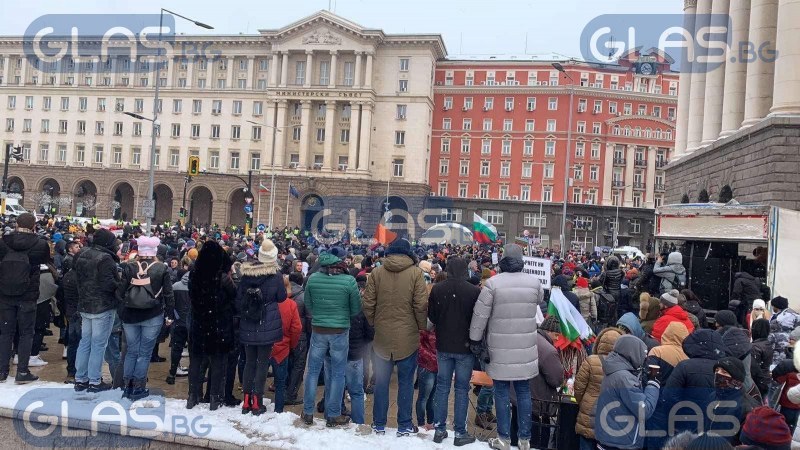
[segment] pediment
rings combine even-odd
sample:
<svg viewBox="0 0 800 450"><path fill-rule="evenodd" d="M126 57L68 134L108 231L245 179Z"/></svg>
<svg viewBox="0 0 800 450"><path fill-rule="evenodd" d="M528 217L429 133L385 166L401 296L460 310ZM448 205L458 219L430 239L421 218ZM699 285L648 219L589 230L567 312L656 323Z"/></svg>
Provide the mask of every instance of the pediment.
<svg viewBox="0 0 800 450"><path fill-rule="evenodd" d="M385 37L382 31L365 28L355 23L338 16L327 11L322 11L276 30L260 30L262 35L279 47L306 48L310 50L332 50L360 48L366 45L373 46L382 41Z"/></svg>

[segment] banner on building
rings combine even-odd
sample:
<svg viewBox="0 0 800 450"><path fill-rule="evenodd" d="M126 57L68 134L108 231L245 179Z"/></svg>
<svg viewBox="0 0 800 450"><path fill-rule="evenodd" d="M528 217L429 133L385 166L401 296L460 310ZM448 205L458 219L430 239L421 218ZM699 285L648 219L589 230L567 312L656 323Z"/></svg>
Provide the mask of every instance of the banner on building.
<svg viewBox="0 0 800 450"><path fill-rule="evenodd" d="M534 275L538 277L543 288L546 289L551 289L551 267L552 263L550 259L525 256L523 257L524 263L524 267L523 272Z"/></svg>

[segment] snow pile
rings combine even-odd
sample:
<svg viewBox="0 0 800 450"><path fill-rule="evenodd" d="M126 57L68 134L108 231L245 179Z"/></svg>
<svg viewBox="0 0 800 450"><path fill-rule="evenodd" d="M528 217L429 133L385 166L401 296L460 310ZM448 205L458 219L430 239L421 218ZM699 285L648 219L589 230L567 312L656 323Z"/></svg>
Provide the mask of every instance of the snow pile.
<svg viewBox="0 0 800 450"><path fill-rule="evenodd" d="M12 378L5 383L0 383L0 407L20 411L28 411L34 421L40 414L58 418L60 424L74 424L78 420L90 422L94 428L103 431L110 427L112 431L122 434L150 437L170 433L241 445L260 445L273 448L292 449L324 448L328 449L363 450L385 449L394 450L451 448L453 431L449 431L450 438L442 444L433 443L433 432L421 431L417 436L397 438L394 429L388 429L385 436L374 435L367 431L368 427L352 425L346 428L328 429L321 418L317 418L312 426L306 426L295 413L288 412L276 414L272 405L267 406L271 411L260 416L242 415L239 408L224 408L211 412L207 404L201 404L190 410L186 409L184 400L152 396L136 402L121 398L120 389L99 393L75 393L71 385L48 382L41 382L25 385L15 385ZM477 442L464 449L484 449L486 444Z"/></svg>

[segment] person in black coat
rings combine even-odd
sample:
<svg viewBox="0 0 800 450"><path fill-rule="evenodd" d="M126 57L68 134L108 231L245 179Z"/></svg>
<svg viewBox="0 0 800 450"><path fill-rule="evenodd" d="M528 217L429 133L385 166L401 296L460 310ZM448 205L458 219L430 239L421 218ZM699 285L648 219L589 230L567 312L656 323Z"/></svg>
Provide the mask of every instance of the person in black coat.
<svg viewBox="0 0 800 450"><path fill-rule="evenodd" d="M266 411L263 402L264 387L273 344L281 340L283 336L281 316L277 304L286 300L287 294L280 268L277 262L277 249L271 240L264 240L260 246L258 261L241 265L242 275L236 297L239 314L239 341L244 347L246 361L243 373L242 382L244 397L242 408L243 413L250 411L257 415ZM256 305L253 295L259 295L261 303Z"/></svg>
<svg viewBox="0 0 800 450"><path fill-rule="evenodd" d="M81 338L81 317L78 311L79 291L77 278L78 276L77 271L73 270L74 261L72 256L68 256L63 260L62 267L64 273L61 283L64 301L64 309L62 313L66 317L67 323L67 376L66 383L74 383L76 370L75 367L75 361L78 348Z"/></svg>
<svg viewBox="0 0 800 450"><path fill-rule="evenodd" d="M569 280L566 276L562 275L556 275L552 281L552 285L555 287L559 287L564 295L568 300L576 309L576 310L580 311L580 302L578 296L573 292L572 292Z"/></svg>
<svg viewBox="0 0 800 450"><path fill-rule="evenodd" d="M770 324L768 320L763 318L753 321L751 328L752 341L751 358L751 367L750 372L753 380L763 398L765 398L769 389L771 378L770 373L770 369L773 359L773 353L774 349L772 344L768 339L770 331Z"/></svg>
<svg viewBox="0 0 800 450"><path fill-rule="evenodd" d="M28 363L33 343L37 304L40 282L40 265L49 263L51 259L49 247L46 241L34 233L35 218L32 214L26 213L16 218L17 230L0 238L0 293L0 381L4 382L8 377L13 338L18 329L19 335L17 375L15 381L20 384L31 382L39 378L29 372ZM10 292L14 281L22 281L22 278L7 280L6 276L10 277L19 275L13 268L22 268L10 259L19 257L18 253L26 255L29 263L28 285L17 286L20 292Z"/></svg>
<svg viewBox="0 0 800 450"><path fill-rule="evenodd" d="M745 317L747 313L751 309L753 301L762 297L761 284L761 280L746 272L737 272L734 277L734 282L731 294L732 304L734 300L738 300L738 304L735 308L730 305L729 306L735 313L740 324L745 325Z"/></svg>
<svg viewBox="0 0 800 450"><path fill-rule="evenodd" d="M615 255L610 255L605 263L605 269L599 278L600 283L604 290L606 292L612 295L619 305L620 299L621 285L624 274L620 267L619 259Z"/></svg>
<svg viewBox="0 0 800 450"><path fill-rule="evenodd" d="M185 272L177 282L173 283L174 309L174 314L175 320L171 329L170 344L171 348L169 373L166 379L167 384L174 385L176 376L187 376L186 370L180 367L180 362L184 348L187 342L188 337L191 312L191 301L188 288L190 272ZM179 367L182 371L178 373Z"/></svg>
<svg viewBox="0 0 800 450"><path fill-rule="evenodd" d="M289 274L290 288L291 288L290 297L296 303L302 326L302 331L300 339L297 346L291 350L289 358L290 362L288 382L287 386L285 404L290 405L295 405L302 404L302 399L298 399L298 392L303 380L306 365L308 350L308 342L310 342L311 330L311 316L305 307L303 281L304 283L304 277L301 271L294 271Z"/></svg>
<svg viewBox="0 0 800 450"><path fill-rule="evenodd" d="M349 339L348 362L345 372L346 386L351 398L351 417L354 423L359 424L364 424L365 399L364 382L364 360L368 355L369 344L373 341L375 330L369 324L363 311L355 316L351 317L351 324L349 334ZM326 375L330 372L326 370Z"/></svg>
<svg viewBox="0 0 800 450"><path fill-rule="evenodd" d="M204 373L203 360L208 357L208 382L212 409L218 409L224 389L227 356L234 346L234 325L236 289L230 275L232 263L220 245L213 241L207 241L202 247L189 280L189 293L192 303L191 314L192 320L189 327L189 344L190 358L188 410L198 404L201 397Z"/></svg>

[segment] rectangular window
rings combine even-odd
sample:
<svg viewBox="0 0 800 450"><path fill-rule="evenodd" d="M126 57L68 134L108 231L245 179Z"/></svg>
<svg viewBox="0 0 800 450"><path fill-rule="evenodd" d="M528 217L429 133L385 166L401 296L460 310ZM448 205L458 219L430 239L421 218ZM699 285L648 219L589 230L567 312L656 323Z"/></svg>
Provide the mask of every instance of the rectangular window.
<svg viewBox="0 0 800 450"><path fill-rule="evenodd" d="M548 110L557 110L558 108L558 98L556 97L550 97L548 100Z"/></svg>
<svg viewBox="0 0 800 450"><path fill-rule="evenodd" d="M473 98L471 97L465 97L464 100L463 110L471 110L473 106Z"/></svg>
<svg viewBox="0 0 800 450"><path fill-rule="evenodd" d="M212 103L212 114L216 115L221 114L222 110L222 100L213 100Z"/></svg>
<svg viewBox="0 0 800 450"><path fill-rule="evenodd" d="M409 71L409 65L410 59L408 58L400 58L399 63L399 69L401 72L405 72Z"/></svg>
<svg viewBox="0 0 800 450"><path fill-rule="evenodd" d="M327 86L330 82L330 61L320 61L320 65L319 82L320 85Z"/></svg>
<svg viewBox="0 0 800 450"><path fill-rule="evenodd" d="M195 114L200 114L202 111L202 100L193 100L192 105L192 113Z"/></svg>
<svg viewBox="0 0 800 450"><path fill-rule="evenodd" d="M173 123L171 127L171 137L175 138L180 137L180 124L178 123Z"/></svg>
<svg viewBox="0 0 800 450"><path fill-rule="evenodd" d="M585 152L585 142L580 141L576 143L576 150L575 154L576 158L580 159L584 158Z"/></svg>
<svg viewBox="0 0 800 450"><path fill-rule="evenodd" d="M601 123L599 122L593 122L592 131L593 134L601 134Z"/></svg>
<svg viewBox="0 0 800 450"><path fill-rule="evenodd" d="M262 127L260 126L252 126L251 133L251 139L257 141L261 139L262 133Z"/></svg>
<svg viewBox="0 0 800 450"><path fill-rule="evenodd" d="M443 108L446 110L452 109L453 103L453 101L452 97L444 97Z"/></svg>
<svg viewBox="0 0 800 450"><path fill-rule="evenodd" d="M527 227L545 228L547 225L547 218L546 214L530 213L524 213L523 220L524 220L523 225Z"/></svg>
<svg viewBox="0 0 800 450"><path fill-rule="evenodd" d="M602 112L602 101L600 100L595 100L594 103L593 109L593 113L598 114Z"/></svg>
<svg viewBox="0 0 800 450"><path fill-rule="evenodd" d="M396 118L400 120L404 120L406 119L407 109L407 105L403 104L398 104L396 107Z"/></svg>
<svg viewBox="0 0 800 450"><path fill-rule="evenodd" d="M535 127L535 120L531 119L527 119L526 121L525 130L527 132L533 132Z"/></svg>
<svg viewBox="0 0 800 450"><path fill-rule="evenodd" d="M104 133L104 122L102 121L96 121L95 134L98 135L103 135Z"/></svg>
<svg viewBox="0 0 800 450"><path fill-rule="evenodd" d="M342 129L340 132L340 143L349 143L350 139L350 130L348 129Z"/></svg>
<svg viewBox="0 0 800 450"><path fill-rule="evenodd" d="M295 64L295 84L300 85L304 84L305 80L305 76L306 62L304 61L297 61Z"/></svg>
<svg viewBox="0 0 800 450"><path fill-rule="evenodd" d="M241 127L238 125L232 125L231 128L231 139L237 140L240 139L241 135Z"/></svg>
<svg viewBox="0 0 800 450"><path fill-rule="evenodd" d="M316 131L316 138L317 142L324 142L325 140L325 129L323 128L317 128Z"/></svg>
<svg viewBox="0 0 800 450"><path fill-rule="evenodd" d="M534 86L538 85L538 72L532 70L528 72L528 83L527 81L528 86Z"/></svg>
<svg viewBox="0 0 800 450"><path fill-rule="evenodd" d="M471 126L472 120L470 119L463 119L462 124L462 129L466 131L467 131L471 130Z"/></svg>
<svg viewBox="0 0 800 450"><path fill-rule="evenodd" d="M460 160L459 165L459 175L463 177L463 176L467 176L469 175L469 171L470 161L468 160Z"/></svg>
<svg viewBox="0 0 800 450"><path fill-rule="evenodd" d="M641 208L642 206L642 197L641 193L634 193L633 196L633 207L636 208Z"/></svg>
<svg viewBox="0 0 800 450"><path fill-rule="evenodd" d="M396 145L400 146L405 145L405 131L395 131L395 145Z"/></svg>
<svg viewBox="0 0 800 450"><path fill-rule="evenodd" d="M232 113L235 115L241 115L242 113L242 101L240 100L234 100L233 102L232 109L233 109Z"/></svg>
<svg viewBox="0 0 800 450"><path fill-rule="evenodd" d="M549 140L546 143L545 152L545 156L555 156L555 141Z"/></svg>
<svg viewBox="0 0 800 450"><path fill-rule="evenodd" d="M503 127L503 131L513 131L513 119L504 119Z"/></svg>
<svg viewBox="0 0 800 450"><path fill-rule="evenodd" d="M549 119L548 118L547 123L546 131L551 132L555 132L557 128L556 120L554 119Z"/></svg>
<svg viewBox="0 0 800 450"><path fill-rule="evenodd" d="M229 168L233 170L238 170L240 166L240 155L238 151L234 152L230 152L230 163Z"/></svg>
<svg viewBox="0 0 800 450"><path fill-rule="evenodd" d="M441 152L444 153L449 153L450 151L450 145L451 143L449 138L442 138L441 143Z"/></svg>
<svg viewBox="0 0 800 450"><path fill-rule="evenodd" d="M533 154L533 141L527 138L524 142L523 152L523 156L532 156Z"/></svg>
<svg viewBox="0 0 800 450"><path fill-rule="evenodd" d="M292 139L295 141L299 141L301 136L301 127L297 126L295 127L293 127L292 134Z"/></svg>
<svg viewBox="0 0 800 450"><path fill-rule="evenodd" d="M41 133L49 133L49 123L50 123L49 119L42 119L41 124Z"/></svg>
<svg viewBox="0 0 800 450"><path fill-rule="evenodd" d="M507 200L509 196L508 194L509 190L509 186L507 185L500 185L499 190L499 198L502 200Z"/></svg>
<svg viewBox="0 0 800 450"><path fill-rule="evenodd" d="M180 159L180 150L178 149L170 149L170 153L169 166L173 168L178 167Z"/></svg>
<svg viewBox="0 0 800 450"><path fill-rule="evenodd" d="M6 121L7 119L6 131L9 132L13 132L14 130L14 119L12 118L7 118Z"/></svg>
<svg viewBox="0 0 800 450"><path fill-rule="evenodd" d="M75 158L75 162L83 164L85 161L85 146L81 145L77 145L76 147Z"/></svg>
<svg viewBox="0 0 800 450"><path fill-rule="evenodd" d="M483 119L483 131L491 131L492 129L492 119L488 118L484 118L486 119Z"/></svg>
<svg viewBox="0 0 800 450"><path fill-rule="evenodd" d="M219 151L210 151L209 154L209 167L216 170L219 169Z"/></svg>
<svg viewBox="0 0 800 450"><path fill-rule="evenodd" d="M45 111L49 111L51 108L51 97L47 96L45 97L43 97L42 109Z"/></svg>
<svg viewBox="0 0 800 450"><path fill-rule="evenodd" d="M259 116L263 114L263 102L259 101L255 101L254 103L253 101L253 115L255 116Z"/></svg>
<svg viewBox="0 0 800 450"><path fill-rule="evenodd" d="M599 170L598 166L590 166L590 181L598 181L599 177Z"/></svg>
<svg viewBox="0 0 800 450"><path fill-rule="evenodd" d="M260 165L261 160L260 155L260 153L256 152L250 154L250 170L260 170L261 166Z"/></svg>
<svg viewBox="0 0 800 450"><path fill-rule="evenodd" d="M512 141L509 139L504 139L502 142L501 153L502 155L507 156L511 154Z"/></svg>
<svg viewBox="0 0 800 450"><path fill-rule="evenodd" d="M32 96L26 96L25 103L25 109L29 110L33 109L34 105L34 97Z"/></svg>
<svg viewBox="0 0 800 450"><path fill-rule="evenodd" d="M514 98L512 97L506 97L505 100L505 110L508 111L513 111L514 107Z"/></svg>
<svg viewBox="0 0 800 450"><path fill-rule="evenodd" d="M583 165L575 165L573 169L573 178L578 181L582 180L583 178Z"/></svg>
<svg viewBox="0 0 800 450"><path fill-rule="evenodd" d="M531 187L532 186L526 185L522 185L520 189L520 195L519 200L524 201L530 201Z"/></svg>
<svg viewBox="0 0 800 450"><path fill-rule="evenodd" d="M123 132L124 124L123 122L115 122L114 125L114 135L117 136L122 136Z"/></svg>
<svg viewBox="0 0 800 450"><path fill-rule="evenodd" d="M259 71L268 71L269 69L269 60L267 59L260 59L259 62Z"/></svg>
<svg viewBox="0 0 800 450"><path fill-rule="evenodd" d="M510 161L502 161L501 163L500 174L501 178L506 178L510 177L510 173L511 163Z"/></svg>
<svg viewBox="0 0 800 450"><path fill-rule="evenodd" d="M600 154L601 144L596 142L591 144L591 159L595 160L600 158Z"/></svg>
<svg viewBox="0 0 800 450"><path fill-rule="evenodd" d="M554 175L554 164L552 163L547 163L543 165L544 169L543 171L543 175L545 179L552 179Z"/></svg>
<svg viewBox="0 0 800 450"><path fill-rule="evenodd" d="M131 147L131 165L138 166L140 165L141 159L141 148L139 147Z"/></svg>
<svg viewBox="0 0 800 450"><path fill-rule="evenodd" d="M527 98L526 109L528 111L534 111L536 108L536 97L529 97Z"/></svg>
<svg viewBox="0 0 800 450"><path fill-rule="evenodd" d="M49 159L49 144L45 143L41 143L40 145L39 154L39 161L43 163L47 163Z"/></svg>
<svg viewBox="0 0 800 450"><path fill-rule="evenodd" d="M576 132L581 134L586 132L586 122L584 121L581 121L577 122L577 128Z"/></svg>
<svg viewBox="0 0 800 450"><path fill-rule="evenodd" d="M23 131L24 133L28 133L32 132L32 119L24 119L23 122Z"/></svg>
<svg viewBox="0 0 800 450"><path fill-rule="evenodd" d="M57 161L60 162L65 163L67 160L67 148L66 144L58 144L57 151Z"/></svg>
<svg viewBox="0 0 800 450"><path fill-rule="evenodd" d="M211 125L211 138L214 139L219 139L220 137L220 125Z"/></svg>
<svg viewBox="0 0 800 450"><path fill-rule="evenodd" d="M609 101L609 113L612 114L617 114L618 110L617 109L617 102L613 102Z"/></svg>
<svg viewBox="0 0 800 450"><path fill-rule="evenodd" d="M440 182L438 186L438 190L437 195L443 197L447 196L447 182Z"/></svg>
<svg viewBox="0 0 800 450"><path fill-rule="evenodd" d="M461 198L466 198L468 195L468 184L466 183L459 183L459 187L458 196Z"/></svg>
<svg viewBox="0 0 800 450"><path fill-rule="evenodd" d="M482 139L481 152L483 154L491 154L491 139Z"/></svg>
<svg viewBox="0 0 800 450"><path fill-rule="evenodd" d="M488 197L489 185L487 184L480 184L479 187L479 198L483 199L487 199Z"/></svg>
<svg viewBox="0 0 800 450"><path fill-rule="evenodd" d="M470 151L470 139L466 138L462 138L464 139L461 139L461 153L469 153Z"/></svg>
<svg viewBox="0 0 800 450"><path fill-rule="evenodd" d="M403 177L404 167L404 160L400 158L395 158L397 159L393 159L392 166L393 164L393 176L396 177Z"/></svg>
<svg viewBox="0 0 800 450"><path fill-rule="evenodd" d="M344 85L348 86L352 86L354 83L354 62L344 62Z"/></svg>
<svg viewBox="0 0 800 450"><path fill-rule="evenodd" d="M408 80L399 80L399 84L398 89L399 92L408 92Z"/></svg>
<svg viewBox="0 0 800 450"><path fill-rule="evenodd" d="M443 176L448 175L449 171L449 159L440 159L439 166L439 174Z"/></svg>
<svg viewBox="0 0 800 450"><path fill-rule="evenodd" d="M182 100L180 99L174 99L173 102L173 113L181 113L182 111Z"/></svg>
<svg viewBox="0 0 800 450"><path fill-rule="evenodd" d="M103 146L97 145L99 146L95 146L94 161L95 164L102 164L103 162L104 151Z"/></svg>
<svg viewBox="0 0 800 450"><path fill-rule="evenodd" d="M480 176L484 177L488 177L490 174L490 169L491 165L490 161L486 160L482 160L481 162L480 171Z"/></svg>
<svg viewBox="0 0 800 450"><path fill-rule="evenodd" d="M482 213L482 218L491 224L496 225L503 225L504 219L504 211L484 210Z"/></svg>
<svg viewBox="0 0 800 450"><path fill-rule="evenodd" d="M194 138L199 138L200 136L200 125L198 124L192 124L191 127L191 137Z"/></svg>
<svg viewBox="0 0 800 450"><path fill-rule="evenodd" d="M487 111L492 110L493 108L493 97L485 97L484 102L484 110Z"/></svg>
<svg viewBox="0 0 800 450"><path fill-rule="evenodd" d="M135 138L142 135L142 123L140 122L134 122L132 126L132 134Z"/></svg>
<svg viewBox="0 0 800 450"><path fill-rule="evenodd" d="M589 231L593 229L593 225L594 219L592 216L582 215L577 215L575 221L575 228L581 230ZM577 203L579 202L574 202Z"/></svg>
<svg viewBox="0 0 800 450"><path fill-rule="evenodd" d="M60 120L59 123L59 133L62 134L66 134L68 131L68 121L66 120ZM12 130L10 131L13 131L13 119L11 119L12 121Z"/></svg>
<svg viewBox="0 0 800 450"><path fill-rule="evenodd" d="M341 171L347 171L347 170L349 166L349 160L348 156L343 156L343 155L338 157L338 170Z"/></svg>
<svg viewBox="0 0 800 450"><path fill-rule="evenodd" d="M8 109L15 109L16 105L16 96L9 96L8 99Z"/></svg>

